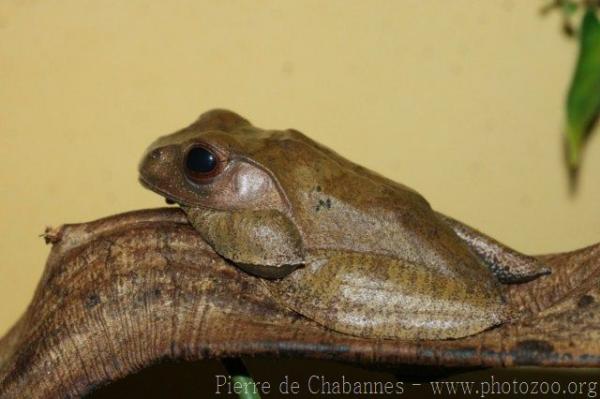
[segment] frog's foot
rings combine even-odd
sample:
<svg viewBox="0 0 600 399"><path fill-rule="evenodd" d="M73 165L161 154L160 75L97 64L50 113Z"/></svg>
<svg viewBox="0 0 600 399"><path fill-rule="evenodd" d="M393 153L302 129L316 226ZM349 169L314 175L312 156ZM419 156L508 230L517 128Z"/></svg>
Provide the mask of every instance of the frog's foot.
<svg viewBox="0 0 600 399"><path fill-rule="evenodd" d="M487 263L490 269L500 282L505 284L522 283L530 281L544 275L548 275L552 272L550 268L542 263L539 259L511 251L507 251L502 253L492 254L483 260Z"/></svg>
<svg viewBox="0 0 600 399"><path fill-rule="evenodd" d="M449 226L489 268L501 283L509 284L514 283L523 283L551 273L551 269L545 265L537 258L520 253L471 227L450 217L437 213L438 217L445 221Z"/></svg>

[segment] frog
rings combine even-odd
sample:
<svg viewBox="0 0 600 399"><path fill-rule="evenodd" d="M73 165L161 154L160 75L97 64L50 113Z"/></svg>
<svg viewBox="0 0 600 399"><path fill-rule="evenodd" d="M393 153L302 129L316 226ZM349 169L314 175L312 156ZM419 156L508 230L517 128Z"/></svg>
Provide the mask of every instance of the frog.
<svg viewBox="0 0 600 399"><path fill-rule="evenodd" d="M225 109L215 109L204 113L189 126L155 140L146 150L139 165L139 182L182 209L192 227L226 263L250 275L280 305L336 333L375 339L419 340L454 339L472 335L518 318L518 313L506 300L507 285L524 283L548 274L552 271L538 259L518 252L473 228L434 210L426 199L416 191L352 161L294 129L261 129L236 113Z"/></svg>

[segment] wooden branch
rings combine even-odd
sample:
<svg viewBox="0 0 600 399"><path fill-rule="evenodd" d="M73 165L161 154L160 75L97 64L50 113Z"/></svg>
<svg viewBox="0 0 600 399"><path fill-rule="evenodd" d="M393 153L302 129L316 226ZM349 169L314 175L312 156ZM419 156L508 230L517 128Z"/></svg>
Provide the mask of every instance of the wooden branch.
<svg viewBox="0 0 600 399"><path fill-rule="evenodd" d="M177 208L168 208L127 213L84 224L66 225L48 232L47 239L54 243L43 275L31 304L24 315L0 342L0 398L80 397L96 387L121 378L164 358L188 360L241 355L296 356L392 366L407 364L452 367L504 367L520 365L558 366L600 366L600 304L600 245L568 253L544 256L554 273L529 283L510 286L507 297L513 303L529 313L524 319L459 340L431 341L402 341L362 339L333 332L278 305L256 279L224 261L195 232Z"/></svg>

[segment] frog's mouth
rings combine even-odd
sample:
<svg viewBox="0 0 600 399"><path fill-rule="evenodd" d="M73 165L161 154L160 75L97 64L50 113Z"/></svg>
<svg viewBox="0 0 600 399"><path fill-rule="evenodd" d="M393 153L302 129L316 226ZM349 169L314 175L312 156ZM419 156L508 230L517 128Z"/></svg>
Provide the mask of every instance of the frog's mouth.
<svg viewBox="0 0 600 399"><path fill-rule="evenodd" d="M148 181L141 175L138 178L138 180L142 186L164 197L165 201L168 205L185 205L166 192L157 187Z"/></svg>

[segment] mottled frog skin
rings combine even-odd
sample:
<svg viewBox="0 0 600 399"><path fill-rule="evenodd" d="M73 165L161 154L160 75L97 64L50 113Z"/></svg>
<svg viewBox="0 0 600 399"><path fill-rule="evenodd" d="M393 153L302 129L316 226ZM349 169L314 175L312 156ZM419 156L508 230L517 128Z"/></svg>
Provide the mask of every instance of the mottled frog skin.
<svg viewBox="0 0 600 399"><path fill-rule="evenodd" d="M366 337L398 339L437 339L456 338L476 333L511 319L511 312L503 300L501 284L524 282L549 272L536 259L519 253L459 222L435 212L419 193L350 161L295 130L266 130L255 127L239 115L225 110L214 110L204 114L190 126L155 141L147 150L139 166L141 184L180 205L194 227L219 255L243 270L258 277L257 284L265 285L276 300L304 316L338 332Z"/></svg>

